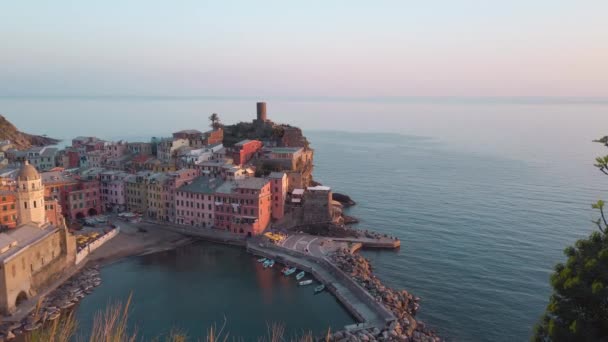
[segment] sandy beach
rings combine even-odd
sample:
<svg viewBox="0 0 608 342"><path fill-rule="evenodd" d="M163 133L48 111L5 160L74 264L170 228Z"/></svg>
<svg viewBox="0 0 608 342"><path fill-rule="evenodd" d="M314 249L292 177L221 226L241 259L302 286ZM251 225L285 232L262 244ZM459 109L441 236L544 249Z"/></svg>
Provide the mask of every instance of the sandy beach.
<svg viewBox="0 0 608 342"><path fill-rule="evenodd" d="M173 249L183 245L191 243L194 240L178 233L163 229L157 226L143 223L132 224L122 221L117 221L116 225L120 227L120 233L115 237L100 247L91 254L87 261L91 265L103 265L117 261L122 258L135 255L143 255ZM147 232L142 232L137 229L144 228Z"/></svg>

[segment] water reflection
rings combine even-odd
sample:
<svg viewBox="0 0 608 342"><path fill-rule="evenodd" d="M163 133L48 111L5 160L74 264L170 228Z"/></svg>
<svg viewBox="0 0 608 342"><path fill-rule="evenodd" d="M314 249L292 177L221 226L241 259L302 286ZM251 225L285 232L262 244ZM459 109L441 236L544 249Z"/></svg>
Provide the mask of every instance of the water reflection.
<svg viewBox="0 0 608 342"><path fill-rule="evenodd" d="M108 298L125 299L133 290L133 305L131 317L131 327L137 326L138 336L147 339L161 336L174 328L187 332L190 337L197 338L205 336L207 329L214 324L222 325L225 318L232 337L239 336L247 340L260 336L266 336L268 324L278 322L286 325L286 332L289 337L310 330L317 334L322 334L330 327L335 330L353 322L352 318L330 294L326 293L315 296L312 287L298 287L294 277L284 277L280 272L281 266L277 264L273 269L264 269L257 259L240 248L203 243L195 244L175 250L128 259L102 269L103 284L94 293L83 300L77 311L81 331L85 332L91 327L94 313L107 304Z"/></svg>

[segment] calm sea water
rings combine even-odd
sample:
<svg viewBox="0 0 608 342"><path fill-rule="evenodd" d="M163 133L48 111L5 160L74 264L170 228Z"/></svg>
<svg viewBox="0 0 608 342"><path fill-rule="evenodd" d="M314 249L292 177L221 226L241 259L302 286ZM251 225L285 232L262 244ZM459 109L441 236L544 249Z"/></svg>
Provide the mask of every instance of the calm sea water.
<svg viewBox="0 0 608 342"><path fill-rule="evenodd" d="M348 313L328 292L315 295L313 286L299 287L294 277L287 278L283 276L277 266L271 270L263 268L256 258L239 248L200 242L176 250L127 259L102 269L101 273L103 284L82 301L77 310L80 334L85 335L89 331L96 314L110 303L124 302L132 292L131 320L130 325L140 339L147 341L157 337L164 341L164 336L172 331L184 332L194 340L203 340L210 328L215 326L219 331L225 323L224 332L229 332L231 338L243 338L248 341L268 335L268 327L275 323L283 325L287 337L298 336L311 332L317 335L325 333L329 328L340 329L345 325L355 323Z"/></svg>
<svg viewBox="0 0 608 342"><path fill-rule="evenodd" d="M399 252L363 252L372 260L376 272L389 286L408 289L423 299L420 317L451 341L514 341L527 340L550 295L549 276L554 263L564 260L562 249L593 231L591 203L606 196L606 178L592 167L594 157L608 151L590 140L608 133L608 106L605 102L504 100L470 101L445 100L353 101L268 100L269 117L303 127L316 150L315 177L339 192L349 193L358 203L349 213L361 219L360 226L399 236L403 244ZM146 307L135 315L136 322L152 321L152 333L165 332L185 318L194 333L201 332L195 316L201 306L236 318L235 322L264 322L283 316L290 324L302 305L283 305L284 313L278 316L265 309L265 287L255 285L256 271L248 258L216 257L214 263L199 262L197 256L184 266L175 262L178 256L170 253L143 259L131 259L103 270L105 279L113 279L82 304L90 310L80 316L87 321L93 308L103 307L108 297L125 296L127 288L135 290L136 304ZM254 118L254 100L141 98L133 99L66 99L0 98L0 111L24 129L63 138L88 134L108 138L159 135L183 128L205 128L208 114L217 111L226 123ZM194 301L197 294L231 293L240 302L222 300ZM326 306L342 312L330 299L324 304L315 300L323 310L317 315L327 322L337 314L325 313ZM281 288L280 280L266 274L269 288ZM226 277L234 283L209 291L209 287L222 283ZM312 321L301 321L296 330L309 323L312 329L323 328ZM241 313L260 304L261 311L248 311L250 316ZM223 320L205 315L204 323ZM259 332L254 324L243 333ZM225 273L238 268L235 279ZM204 248L184 253L206 253ZM206 272L208 266L218 272ZM164 314L154 308L164 307Z"/></svg>

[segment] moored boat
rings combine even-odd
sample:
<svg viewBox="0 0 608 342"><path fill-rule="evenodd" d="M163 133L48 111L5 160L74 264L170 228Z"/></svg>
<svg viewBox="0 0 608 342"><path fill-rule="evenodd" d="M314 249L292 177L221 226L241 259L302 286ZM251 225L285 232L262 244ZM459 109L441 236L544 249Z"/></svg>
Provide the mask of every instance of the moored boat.
<svg viewBox="0 0 608 342"><path fill-rule="evenodd" d="M268 260L265 258L260 258L262 259L258 259L257 262L262 263L263 263Z"/></svg>
<svg viewBox="0 0 608 342"><path fill-rule="evenodd" d="M298 281L305 277L306 273L303 271L301 272L300 273L296 275L296 278Z"/></svg>
<svg viewBox="0 0 608 342"><path fill-rule="evenodd" d="M315 294L322 292L325 290L325 285L321 284L323 285L320 285L316 287L315 286L314 292L315 290Z"/></svg>
<svg viewBox="0 0 608 342"><path fill-rule="evenodd" d="M297 269L295 267L287 269L284 273L285 276L290 276L290 275L295 273Z"/></svg>
<svg viewBox="0 0 608 342"><path fill-rule="evenodd" d="M274 260L270 260L269 266L267 267L271 268L274 267L275 263L275 261Z"/></svg>
<svg viewBox="0 0 608 342"><path fill-rule="evenodd" d="M270 262L270 260L266 260L263 264L264 269L265 268L268 268L270 265L271 260Z"/></svg>
<svg viewBox="0 0 608 342"><path fill-rule="evenodd" d="M307 280L299 282L299 286L304 286L311 285L313 282L313 280Z"/></svg>

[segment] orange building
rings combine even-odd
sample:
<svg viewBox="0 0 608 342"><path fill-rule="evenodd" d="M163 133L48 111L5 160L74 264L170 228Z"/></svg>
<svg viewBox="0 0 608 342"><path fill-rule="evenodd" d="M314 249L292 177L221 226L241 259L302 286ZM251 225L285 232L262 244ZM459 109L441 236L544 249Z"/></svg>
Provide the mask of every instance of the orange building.
<svg viewBox="0 0 608 342"><path fill-rule="evenodd" d="M269 180L258 178L247 178L241 180L227 181L218 187L215 192L215 202L214 215L215 227L236 233L250 236L262 234L270 223L271 215L271 184Z"/></svg>
<svg viewBox="0 0 608 342"><path fill-rule="evenodd" d="M48 222L54 226L59 227L63 227L65 223L65 220L63 216L61 206L59 200L50 198L45 198L45 209L46 215Z"/></svg>
<svg viewBox="0 0 608 342"><path fill-rule="evenodd" d="M17 216L16 199L16 193L8 190L0 190L0 226L10 228L15 228L17 225Z"/></svg>

